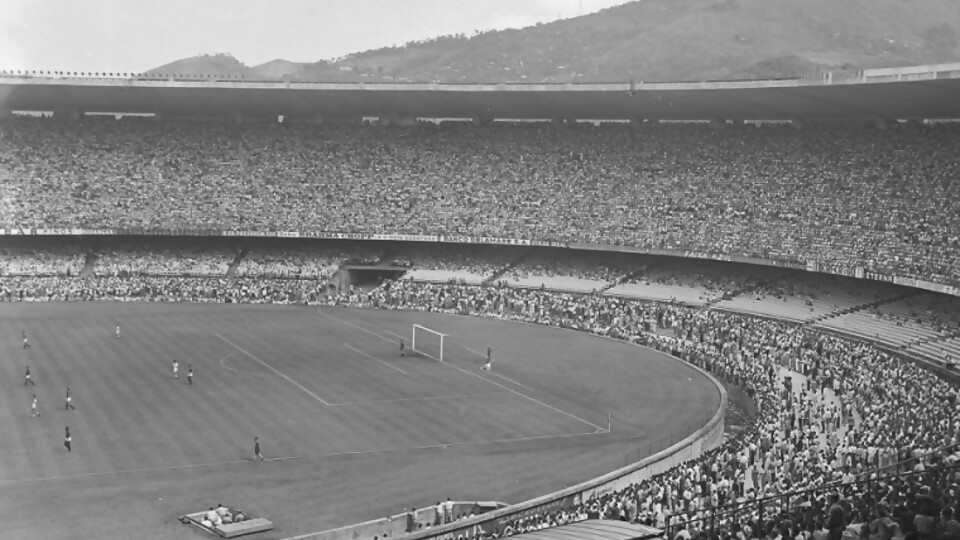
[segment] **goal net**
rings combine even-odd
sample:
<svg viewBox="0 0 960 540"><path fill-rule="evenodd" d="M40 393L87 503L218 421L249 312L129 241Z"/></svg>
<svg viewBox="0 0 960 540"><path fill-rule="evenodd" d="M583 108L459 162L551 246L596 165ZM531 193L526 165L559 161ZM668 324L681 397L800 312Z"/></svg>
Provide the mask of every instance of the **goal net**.
<svg viewBox="0 0 960 540"><path fill-rule="evenodd" d="M411 350L426 357L443 362L444 360L445 339L446 335L423 326L414 324L412 329Z"/></svg>

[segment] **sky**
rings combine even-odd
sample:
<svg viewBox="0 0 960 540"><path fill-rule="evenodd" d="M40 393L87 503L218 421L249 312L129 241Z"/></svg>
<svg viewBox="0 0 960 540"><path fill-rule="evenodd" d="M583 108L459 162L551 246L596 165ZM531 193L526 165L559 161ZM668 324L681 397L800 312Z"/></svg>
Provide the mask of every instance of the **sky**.
<svg viewBox="0 0 960 540"><path fill-rule="evenodd" d="M0 70L34 70L142 72L182 58L204 54L229 53L249 67L278 58L299 62L313 62L365 50L443 35L522 27L580 15L627 2L622 0L155 0L0 0Z"/></svg>

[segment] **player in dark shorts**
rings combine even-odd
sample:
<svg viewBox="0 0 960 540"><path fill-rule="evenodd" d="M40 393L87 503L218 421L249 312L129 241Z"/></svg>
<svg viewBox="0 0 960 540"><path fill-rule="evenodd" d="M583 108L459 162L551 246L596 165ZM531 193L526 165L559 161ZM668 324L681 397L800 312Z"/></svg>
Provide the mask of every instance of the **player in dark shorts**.
<svg viewBox="0 0 960 540"><path fill-rule="evenodd" d="M403 339L400 339L399 344L400 354L401 358L405 356L405 344Z"/></svg>
<svg viewBox="0 0 960 540"><path fill-rule="evenodd" d="M261 448L260 443L258 437L255 437L254 444L254 461L265 461L261 453Z"/></svg>
<svg viewBox="0 0 960 540"><path fill-rule="evenodd" d="M72 452L72 437L70 433L69 427L66 427L64 441L64 445L68 452Z"/></svg>
<svg viewBox="0 0 960 540"><path fill-rule="evenodd" d="M193 374L192 365L193 364L188 364L187 378L190 385L192 385Z"/></svg>
<svg viewBox="0 0 960 540"><path fill-rule="evenodd" d="M35 382L32 380L29 366L27 366L26 369L25 380L24 385L35 385Z"/></svg>
<svg viewBox="0 0 960 540"><path fill-rule="evenodd" d="M25 331L22 331L22 348L25 349L31 348L31 346L29 343L27 335Z"/></svg>

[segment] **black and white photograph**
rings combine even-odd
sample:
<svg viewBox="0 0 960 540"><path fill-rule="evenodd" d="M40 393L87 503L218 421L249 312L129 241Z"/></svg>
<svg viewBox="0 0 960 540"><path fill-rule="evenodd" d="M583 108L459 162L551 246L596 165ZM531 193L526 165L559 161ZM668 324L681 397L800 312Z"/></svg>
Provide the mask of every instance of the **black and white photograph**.
<svg viewBox="0 0 960 540"><path fill-rule="evenodd" d="M0 0L0 540L510 540L960 540L960 0Z"/></svg>

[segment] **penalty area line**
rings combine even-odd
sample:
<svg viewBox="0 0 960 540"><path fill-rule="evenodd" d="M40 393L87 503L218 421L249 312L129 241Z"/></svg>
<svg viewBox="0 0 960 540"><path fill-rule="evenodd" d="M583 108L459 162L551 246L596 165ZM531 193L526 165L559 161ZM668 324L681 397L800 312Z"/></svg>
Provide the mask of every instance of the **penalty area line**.
<svg viewBox="0 0 960 540"><path fill-rule="evenodd" d="M129 474L201 469L255 463L252 459L237 460L199 464L149 468L130 469L115 471L107 471L69 475L63 475L16 480L2 481L0 485L12 485L80 479ZM287 456L274 458L265 458L263 462L283 462L304 459L303 456Z"/></svg>
<svg viewBox="0 0 960 540"><path fill-rule="evenodd" d="M454 365L448 362L441 362L429 355L425 355L436 361L442 365L448 366L463 373L494 385L514 394L587 425L595 429L597 434L610 432L608 428L600 426L594 423L568 412L546 403L540 400L509 387L494 380L469 371ZM338 317L333 316L318 310L318 313L337 322L347 325L384 340L392 343L394 340L383 335L379 334L361 326ZM530 388L519 383L515 383L523 387ZM398 335L388 330L387 333ZM504 378L513 382L510 378Z"/></svg>
<svg viewBox="0 0 960 540"><path fill-rule="evenodd" d="M409 375L407 372L381 359L377 358L362 351L346 343L343 343L344 346L349 349L356 353L361 355L367 358L378 362L389 368L397 371L405 375Z"/></svg>
<svg viewBox="0 0 960 540"><path fill-rule="evenodd" d="M285 379L321 403L325 406L329 406L330 404L319 396L285 374L281 372L264 361L218 333L214 334L220 339L234 348L238 351Z"/></svg>
<svg viewBox="0 0 960 540"><path fill-rule="evenodd" d="M330 407L371 405L417 401L435 401L457 399L467 399L477 397L481 397L498 396L503 394L499 392L483 392L485 393L463 394L432 396L426 396L399 398L381 399L374 399L350 402L332 403Z"/></svg>

